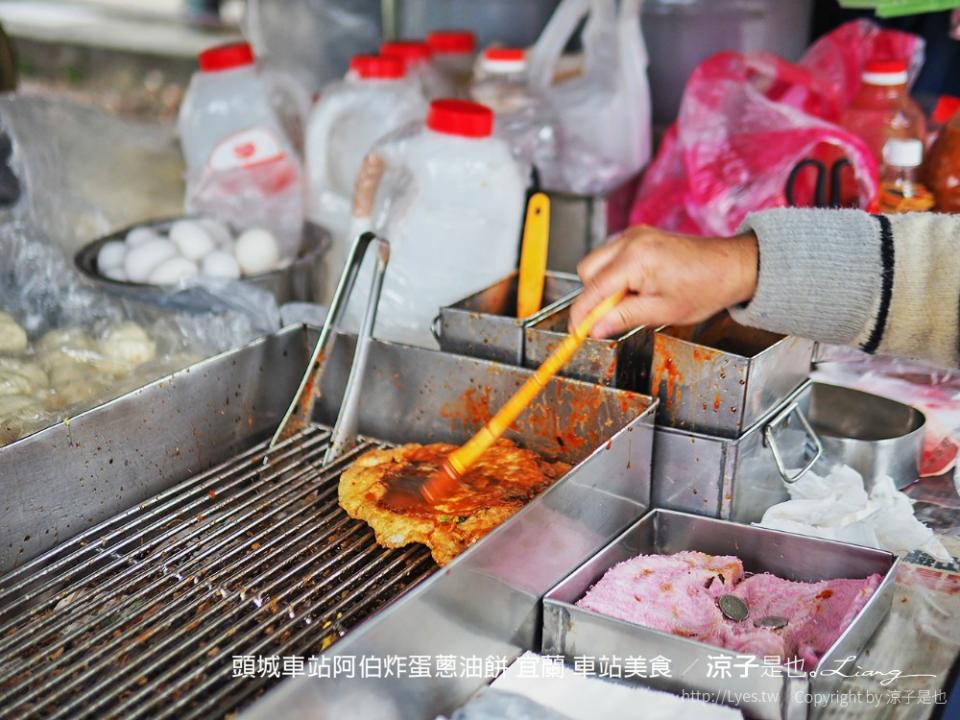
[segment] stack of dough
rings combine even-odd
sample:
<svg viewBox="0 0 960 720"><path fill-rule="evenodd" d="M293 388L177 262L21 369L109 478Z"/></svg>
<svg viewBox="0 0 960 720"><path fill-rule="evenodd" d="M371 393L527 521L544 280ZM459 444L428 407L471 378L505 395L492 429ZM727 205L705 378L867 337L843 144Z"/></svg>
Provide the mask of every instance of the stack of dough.
<svg viewBox="0 0 960 720"><path fill-rule="evenodd" d="M55 421L66 409L90 402L156 355L156 345L141 326L133 322L123 322L111 325L95 336L78 327L51 330L31 347L23 328L9 315L0 312L0 444L8 443L43 425Z"/></svg>

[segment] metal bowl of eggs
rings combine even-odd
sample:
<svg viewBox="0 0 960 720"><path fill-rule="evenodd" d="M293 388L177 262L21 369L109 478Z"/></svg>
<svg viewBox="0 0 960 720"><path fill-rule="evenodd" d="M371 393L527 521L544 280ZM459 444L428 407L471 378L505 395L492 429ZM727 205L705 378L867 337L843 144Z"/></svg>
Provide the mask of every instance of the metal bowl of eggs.
<svg viewBox="0 0 960 720"><path fill-rule="evenodd" d="M268 231L256 228L239 231L218 220L201 217L179 217L140 223L95 240L82 247L75 255L75 263L80 272L110 293L130 299L153 304L170 305L171 289L195 276L202 276L218 280L240 280L271 292L279 305L291 302L322 302L324 297L324 265L331 240L330 234L324 227L305 222L300 254L292 261L280 262L276 239ZM203 306L209 295L178 291L180 309L190 309L194 297L197 311L211 309Z"/></svg>

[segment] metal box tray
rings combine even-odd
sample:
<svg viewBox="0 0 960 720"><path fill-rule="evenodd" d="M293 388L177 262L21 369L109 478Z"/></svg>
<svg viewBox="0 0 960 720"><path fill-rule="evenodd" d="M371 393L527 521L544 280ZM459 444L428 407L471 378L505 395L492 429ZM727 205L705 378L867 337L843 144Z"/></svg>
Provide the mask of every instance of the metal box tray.
<svg viewBox="0 0 960 720"><path fill-rule="evenodd" d="M812 383L808 381L738 437L733 439L712 436L687 430L657 426L654 445L652 502L654 507L682 511L745 523L758 521L770 506L789 499L783 476L797 480L803 472L789 472L785 468L801 468L804 473L818 458L819 441L806 420L805 409L809 404Z"/></svg>
<svg viewBox="0 0 960 720"><path fill-rule="evenodd" d="M588 337L564 369L560 371L560 375L615 388L644 392L645 360L649 355L653 332L647 328L636 328L617 338L600 340ZM550 311L525 328L524 365L530 368L538 368L568 335L569 310L574 298L571 297L558 304Z"/></svg>
<svg viewBox="0 0 960 720"><path fill-rule="evenodd" d="M303 619L316 609L337 614L333 632L347 634L325 652L332 656L487 655L514 657L538 642L541 596L648 509L655 401L644 396L555 377L509 432L522 445L571 464L571 470L516 514L439 571L405 561L425 559L426 548L384 549L364 544L373 534L336 508L336 481L350 454L327 466L322 460L328 433L317 427L271 454L271 466L262 464L262 444L280 420L306 366L317 334L310 328L292 327L207 360L0 449L0 587L0 611L11 598L30 603L50 600L43 586L104 581L56 618L77 610L76 622L96 616L77 609L107 602L107 592L135 588L123 579L137 579L136 592L164 607L142 621L163 630L141 638L126 623L125 668L96 676L96 687L131 681L135 695L112 704L116 693L96 691L97 706L133 708L139 716L163 702L164 713L181 717L221 717L271 679L231 678L230 656L268 647L277 656L319 654L328 625ZM464 442L531 373L523 368L373 340L364 376L359 429L364 436L387 442ZM427 718L459 705L485 682L480 676L450 682L402 675L371 683L359 674L351 679L297 678L322 697L305 712L274 712L269 718L309 716L321 707L335 717ZM45 642L37 646L43 661L29 665L42 684L48 708L76 717L75 704L52 704L51 693L70 693L71 702L94 688L74 681L116 656L103 639L95 653L75 646L57 660L46 660ZM218 573L249 579L264 593L263 571L301 594L296 611L247 598L222 595L213 609L193 612L196 595L215 592L206 580ZM336 419L356 340L338 333L327 353L314 420L329 426ZM217 567L198 584L178 575L167 562L202 552L202 568ZM271 622L259 620L268 613L290 629L252 638ZM177 635L168 619L190 616L192 631ZM159 670L139 677L146 652ZM316 556L335 549L336 566ZM166 603L180 582L191 589ZM100 575L106 565L123 573L123 577ZM223 637L219 645L198 645L216 635ZM349 532L350 544L328 541ZM29 641L3 634L3 643Z"/></svg>
<svg viewBox="0 0 960 720"><path fill-rule="evenodd" d="M699 691L728 704L736 704L751 718L797 720L808 717L809 706L801 700L806 692L828 692L840 678L837 674L808 674L784 667L755 664L742 671L743 656L727 650L613 618L573 605L613 565L641 554L670 554L691 549L714 555L738 555L747 571L768 572L789 580L810 581L838 578L864 578L876 572L884 576L880 586L851 624L819 661L818 669L838 669L848 658L859 654L890 608L898 560L889 552L656 509L638 521L545 595L542 652L573 658L577 656L661 656L670 660L670 676L643 678L642 683L673 692ZM727 659L733 668L730 677L713 677L717 657Z"/></svg>
<svg viewBox="0 0 960 720"><path fill-rule="evenodd" d="M653 336L649 392L660 399L657 424L722 437L736 438L796 389L808 375L813 355L813 342L802 338L779 335L739 325L725 312L695 326L661 328Z"/></svg>
<svg viewBox="0 0 960 720"><path fill-rule="evenodd" d="M446 352L496 361L518 366L522 365L524 352L524 328L550 312L556 304L579 290L581 285L576 276L563 273L547 272L545 280L542 307L538 313L523 319L516 318L518 273L514 272L496 283L450 306L442 308L435 324L434 333L441 349Z"/></svg>

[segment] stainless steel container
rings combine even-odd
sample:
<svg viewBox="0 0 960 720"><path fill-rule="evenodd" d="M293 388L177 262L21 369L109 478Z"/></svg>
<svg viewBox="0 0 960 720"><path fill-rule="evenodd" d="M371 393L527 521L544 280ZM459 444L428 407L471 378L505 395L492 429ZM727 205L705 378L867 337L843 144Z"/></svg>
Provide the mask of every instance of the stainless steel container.
<svg viewBox="0 0 960 720"><path fill-rule="evenodd" d="M820 442L803 414L811 390L809 381L737 438L724 438L657 425L655 441L652 500L654 507L676 510L746 523L758 521L770 506L789 499L785 479L798 479L822 454Z"/></svg>
<svg viewBox="0 0 960 720"><path fill-rule="evenodd" d="M889 475L899 489L917 481L925 426L925 415L917 409L890 399L849 388L815 382L808 393L802 397L801 407L823 445L825 456L832 461L845 463L862 474L868 493L878 478Z"/></svg>
<svg viewBox="0 0 960 720"><path fill-rule="evenodd" d="M360 406L361 447L331 464L323 463L331 423L338 413L355 344L353 337L337 335L325 361L315 419L318 423L278 447L264 464L265 443L295 391L316 338L312 329L292 328L208 360L0 449L0 574L0 717L32 718L46 715L202 718L224 716L274 680L234 676L234 656L393 655L514 655L533 646L539 630L539 601L545 591L607 542L648 508L654 402L646 396L555 378L509 432L520 444L575 465L572 470L508 521L438 572L425 547L381 548L366 525L347 517L337 503L338 475L359 452L387 442L465 441L529 375L528 371L471 358L372 340ZM434 686L432 678L395 677L372 683L358 675L355 679L313 680L323 699L311 707L342 717L429 717L463 702L484 681L470 678Z"/></svg>
<svg viewBox="0 0 960 720"><path fill-rule="evenodd" d="M286 267L266 273L244 278L243 281L274 294L278 305L290 302L323 302L325 289L324 282L326 255L331 243L331 235L324 227L311 223L305 223L302 248L299 256ZM129 299L147 303L169 305L169 289L145 283L138 283L112 280L100 274L97 267L97 257L102 246L110 241L123 240L132 228L126 228L93 241L81 248L75 255L75 266L87 277L109 293ZM176 302L179 310L209 311L209 294L199 293L192 298L189 289L179 293ZM133 227L151 227L164 234L179 217L144 223L140 223Z"/></svg>
<svg viewBox="0 0 960 720"><path fill-rule="evenodd" d="M808 674L775 665L776 673L757 659L744 669L742 656L734 652L612 618L573 605L611 566L640 554L668 554L691 550L717 555L737 555L748 572L769 572L785 579L810 582L838 578L864 578L875 573L884 576L879 588L820 660L818 669L855 671L849 659L860 653L890 608L898 559L883 551L657 509L646 515L554 588L544 597L542 651L546 654L560 654L571 660L576 656L667 658L671 674L633 680L671 692L698 691L741 708L748 716L768 720L800 720L809 716L810 706L801 700L807 692L829 692L841 678L837 673ZM727 675L710 671L725 659L732 671Z"/></svg>
<svg viewBox="0 0 960 720"><path fill-rule="evenodd" d="M513 273L494 284L450 306L442 308L435 324L434 334L442 351L496 361L518 366L523 365L524 345L524 328L551 312L556 304L578 290L582 286L576 276L548 271L545 280L542 310L527 318L517 319L516 314L518 273Z"/></svg>
<svg viewBox="0 0 960 720"><path fill-rule="evenodd" d="M630 331L618 338L601 340L587 338L567 365L560 371L560 375L602 385L629 390L643 391L645 385L646 365L645 358L649 358L652 330L640 327ZM557 305L553 310L525 328L524 353L524 366L535 369L550 355L567 336L571 298Z"/></svg>
<svg viewBox="0 0 960 720"><path fill-rule="evenodd" d="M654 334L650 367L650 393L661 400L657 420L658 424L721 437L736 438L790 394L806 379L811 365L814 342L800 338L778 335L737 325L726 312L696 326L660 329Z"/></svg>

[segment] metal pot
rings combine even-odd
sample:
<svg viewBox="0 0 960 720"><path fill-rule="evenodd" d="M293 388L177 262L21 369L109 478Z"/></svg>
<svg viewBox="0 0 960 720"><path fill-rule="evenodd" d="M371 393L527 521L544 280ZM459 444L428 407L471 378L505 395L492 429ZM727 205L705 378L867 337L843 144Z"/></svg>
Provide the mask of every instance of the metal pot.
<svg viewBox="0 0 960 720"><path fill-rule="evenodd" d="M324 289L323 285L325 256L331 244L330 232L321 226L311 223L304 223L302 250L298 257L286 267L269 272L243 278L243 282L256 286L273 294L279 306L292 301L308 302L322 302ZM118 281L107 278L100 274L97 267L97 256L102 246L108 242L125 238L132 227L123 229L88 243L75 254L75 265L82 273L107 292L129 299L147 303L164 305L163 299L169 295L171 289L150 284ZM165 234L173 223L181 217L140 223L133 227L149 227Z"/></svg>
<svg viewBox="0 0 960 720"><path fill-rule="evenodd" d="M863 477L865 487L868 493L878 479L889 474L898 489L917 481L925 422L925 415L913 407L882 397L850 388L815 382L811 388L806 406L801 408L821 441L825 455L829 460L846 464L857 470Z"/></svg>

